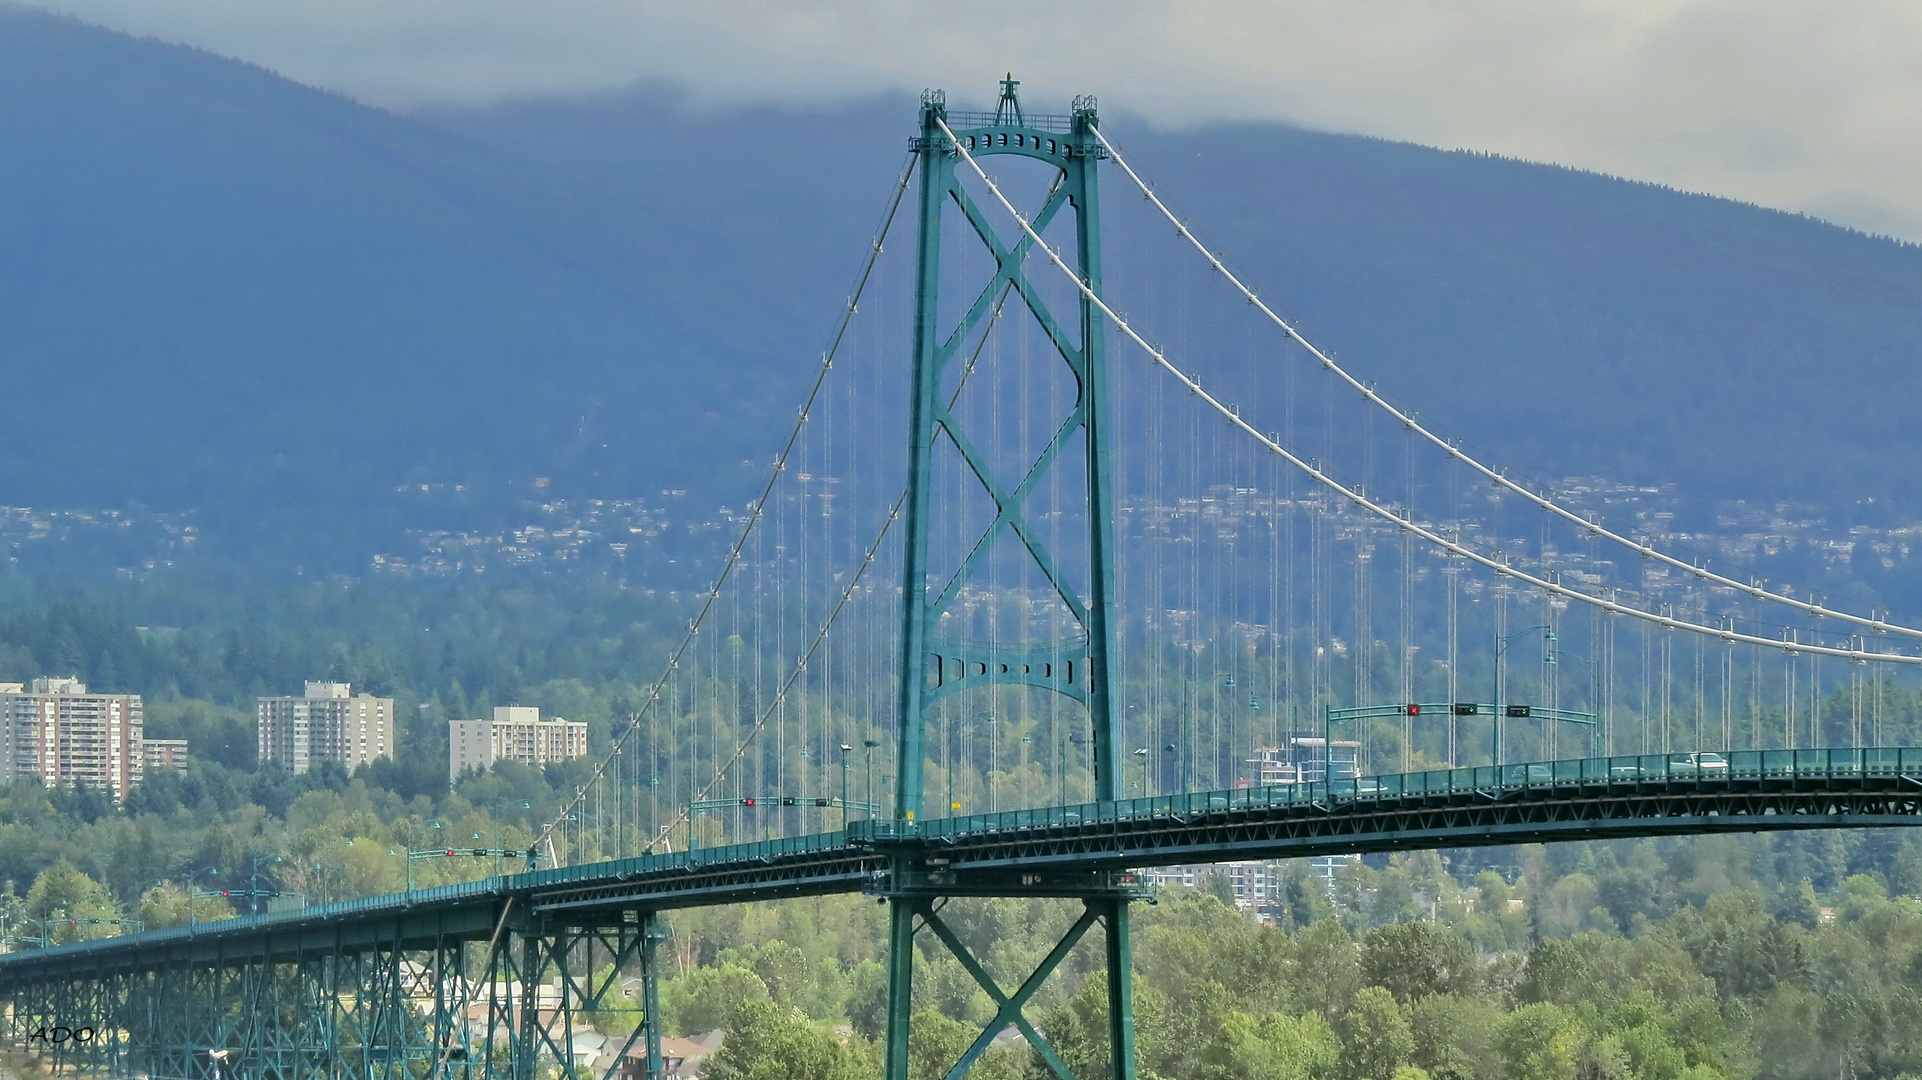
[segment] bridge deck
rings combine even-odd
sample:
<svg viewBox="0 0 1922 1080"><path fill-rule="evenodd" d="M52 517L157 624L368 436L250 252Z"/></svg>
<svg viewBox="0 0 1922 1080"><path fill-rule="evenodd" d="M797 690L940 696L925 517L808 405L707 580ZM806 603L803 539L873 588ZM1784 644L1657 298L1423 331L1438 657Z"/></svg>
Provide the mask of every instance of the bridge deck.
<svg viewBox="0 0 1922 1080"><path fill-rule="evenodd" d="M1922 825L1922 747L1725 752L1718 767L1662 755L1581 759L1383 775L1327 783L1234 789L929 820L853 822L847 830L506 875L463 884L1 955L0 979L53 969L117 969L354 947L362 938L394 942L487 938L513 901L521 919L545 917L574 924L619 920L623 911L699 906L838 892L887 891L890 854L909 848L937 886L965 894L970 875L1077 873L1191 862L1708 832Z"/></svg>

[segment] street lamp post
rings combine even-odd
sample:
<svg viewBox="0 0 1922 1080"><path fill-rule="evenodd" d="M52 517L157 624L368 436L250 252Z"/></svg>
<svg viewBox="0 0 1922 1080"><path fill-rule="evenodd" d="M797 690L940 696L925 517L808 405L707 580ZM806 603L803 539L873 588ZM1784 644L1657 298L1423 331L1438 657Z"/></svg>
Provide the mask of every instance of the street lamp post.
<svg viewBox="0 0 1922 1080"><path fill-rule="evenodd" d="M283 862L283 857L277 854L254 857L250 879L250 899L253 903L255 915L260 914L262 906L259 885L259 869L262 864L269 862Z"/></svg>
<svg viewBox="0 0 1922 1080"><path fill-rule="evenodd" d="M531 801L524 799L517 800L510 799L497 802L490 811L490 818L494 822L495 842L494 847L498 850L504 846L500 843L501 825L497 815L502 807L509 807L527 810L531 810ZM496 875L501 872L500 856L496 856Z"/></svg>
<svg viewBox="0 0 1922 1080"><path fill-rule="evenodd" d="M500 873L501 866L500 864L502 847L500 827L496 822L490 827L493 838L492 850L496 865L496 876ZM473 840L478 844L481 839L481 834L474 831L471 835Z"/></svg>
<svg viewBox="0 0 1922 1080"><path fill-rule="evenodd" d="M988 778L989 810L991 814L998 812L996 777L998 766L997 718L992 714L986 714L985 719L988 726L988 736L990 744L990 758Z"/></svg>
<svg viewBox="0 0 1922 1080"><path fill-rule="evenodd" d="M852 752L853 748L851 744L844 743L839 745L842 757L841 782L841 805L843 820L843 833L847 830L849 817L848 794L849 774L851 770L851 762L848 755Z"/></svg>
<svg viewBox="0 0 1922 1080"><path fill-rule="evenodd" d="M866 812L866 818L870 820L875 816L875 809L873 793L873 752L881 745L879 741L872 739L864 739L863 744L865 752L865 788L864 801L867 807Z"/></svg>
<svg viewBox="0 0 1922 1080"><path fill-rule="evenodd" d="M1141 767L1141 797L1146 798L1151 796L1148 784L1148 758L1149 752L1146 747L1136 749L1132 752Z"/></svg>
<svg viewBox="0 0 1922 1080"><path fill-rule="evenodd" d="M1206 677L1187 680L1189 721L1191 729L1196 723L1194 715L1195 704L1192 692L1195 687L1205 684L1211 685L1217 680L1224 680L1220 685L1225 689L1234 689L1237 684L1234 675L1228 672L1216 672ZM1178 775L1177 782L1183 791L1192 786L1191 778ZM1199 741L1195 737L1194 731L1190 730L1187 734L1187 742L1191 748Z"/></svg>
<svg viewBox="0 0 1922 1080"><path fill-rule="evenodd" d="M1058 792L1057 805L1066 805L1065 784L1065 776L1066 770L1065 766L1059 771L1058 780ZM1077 749L1090 743L1092 739L1087 739L1077 735L1070 734L1067 741Z"/></svg>
<svg viewBox="0 0 1922 1080"><path fill-rule="evenodd" d="M1513 643L1539 630L1546 634L1546 641L1552 645L1556 638L1552 627L1546 624L1537 624L1498 639L1494 657L1495 675L1493 746L1494 764L1499 765L1505 763L1505 653Z"/></svg>
<svg viewBox="0 0 1922 1080"><path fill-rule="evenodd" d="M1604 754L1610 752L1608 723L1606 713L1602 706L1603 690L1601 684L1601 669L1595 662L1577 654L1572 653L1556 648L1545 659L1545 663L1558 665L1565 660L1571 660L1584 666L1588 671L1590 684L1588 705L1601 719L1601 732ZM1594 753L1594 728L1590 729L1589 752ZM1550 705L1559 705L1559 701L1552 701Z"/></svg>
<svg viewBox="0 0 1922 1080"><path fill-rule="evenodd" d="M416 855L416 844L414 830L414 825L410 820L407 831L407 891L410 895L415 889L414 877L412 868ZM440 821L435 820L430 823L431 829L439 829L443 827Z"/></svg>
<svg viewBox="0 0 1922 1080"><path fill-rule="evenodd" d="M199 876L203 874L216 875L220 872L216 866L206 866L188 874L189 889L187 893L190 922L190 926L197 926L196 893L196 883Z"/></svg>

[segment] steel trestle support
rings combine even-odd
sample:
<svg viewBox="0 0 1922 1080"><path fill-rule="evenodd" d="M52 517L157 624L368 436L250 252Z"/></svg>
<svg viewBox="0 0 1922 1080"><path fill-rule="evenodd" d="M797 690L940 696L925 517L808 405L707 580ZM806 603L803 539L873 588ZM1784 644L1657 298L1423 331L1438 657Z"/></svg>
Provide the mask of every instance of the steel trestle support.
<svg viewBox="0 0 1922 1080"><path fill-rule="evenodd" d="M954 957L996 1005L996 1014L946 1073L946 1080L960 1080L1005 1028L1015 1028L1058 1080L1135 1080L1128 904L1142 895L1130 875L1077 875L1053 879L1030 873L1028 891L1016 881L959 882L942 873L913 875L902 881L902 890L885 898L890 905L889 1010L884 1055L885 1077L907 1077L911 1019L913 961L919 932L926 929ZM1083 911L1012 994L1003 989L940 914L951 897L942 890L957 884L969 889L964 895L1072 897L1082 900ZM1097 924L1104 932L1108 1015L1109 1069L1103 1077L1078 1077L1023 1011L1043 985Z"/></svg>
<svg viewBox="0 0 1922 1080"><path fill-rule="evenodd" d="M266 934L244 947L192 959L83 972L49 968L10 982L0 992L0 1041L33 1057L55 1075L158 1080L535 1080L553 1074L565 1080L613 1080L631 1049L641 1046L646 1080L663 1080L656 953L667 934L656 912L598 912L599 922L515 919L502 910L498 937L468 926L459 934L432 934L395 922L385 940L280 951ZM599 1070L574 1046L573 1029L585 1020L633 1020L632 1034Z"/></svg>

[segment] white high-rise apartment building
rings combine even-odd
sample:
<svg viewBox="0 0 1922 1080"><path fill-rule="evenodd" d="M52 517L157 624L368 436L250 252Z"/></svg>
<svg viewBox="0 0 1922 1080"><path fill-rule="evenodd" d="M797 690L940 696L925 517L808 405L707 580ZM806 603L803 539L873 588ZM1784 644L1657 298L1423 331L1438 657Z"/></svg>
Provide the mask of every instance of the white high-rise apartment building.
<svg viewBox="0 0 1922 1080"><path fill-rule="evenodd" d="M25 775L36 775L48 786L83 784L94 789L110 791L116 800L122 800L144 775L144 730L142 698L135 694L90 694L86 685L73 678L38 678L29 685L0 682L0 777L9 780Z"/></svg>
<svg viewBox="0 0 1922 1080"><path fill-rule="evenodd" d="M321 761L337 761L350 771L362 764L394 754L394 699L351 694L350 683L306 682L304 695L257 698L259 760L278 762L298 775Z"/></svg>
<svg viewBox="0 0 1922 1080"><path fill-rule="evenodd" d="M449 721L450 765L450 783L469 770L486 771L499 759L513 760L532 766L584 756L588 751L587 726L585 722L573 722L557 717L542 721L538 708L519 706L495 707L493 718Z"/></svg>

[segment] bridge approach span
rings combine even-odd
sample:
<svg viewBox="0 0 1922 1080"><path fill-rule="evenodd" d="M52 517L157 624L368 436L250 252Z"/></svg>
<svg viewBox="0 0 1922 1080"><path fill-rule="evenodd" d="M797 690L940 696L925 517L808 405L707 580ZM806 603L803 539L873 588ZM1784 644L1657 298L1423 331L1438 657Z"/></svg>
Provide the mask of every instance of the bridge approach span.
<svg viewBox="0 0 1922 1080"><path fill-rule="evenodd" d="M1582 759L1384 775L1336 782L1194 793L912 822L855 822L842 831L495 877L467 884L313 907L300 912L150 932L0 956L0 993L23 980L184 964L216 964L242 956L271 960L374 943L406 949L451 940L487 940L502 922L620 923L627 913L861 891L889 896L916 883L889 881L891 855L907 850L924 885L943 894L1081 895L1096 874L1127 890L1127 869L1180 863L1701 833L1922 825L1922 747L1729 752L1724 767L1706 767L1664 755Z"/></svg>

